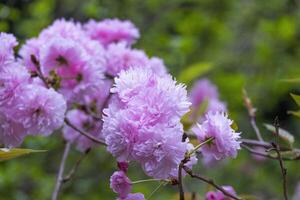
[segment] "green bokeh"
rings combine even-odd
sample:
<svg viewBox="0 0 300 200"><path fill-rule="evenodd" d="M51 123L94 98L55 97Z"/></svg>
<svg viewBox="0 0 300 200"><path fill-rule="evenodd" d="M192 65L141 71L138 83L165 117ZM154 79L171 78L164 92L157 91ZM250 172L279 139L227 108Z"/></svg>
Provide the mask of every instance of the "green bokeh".
<svg viewBox="0 0 300 200"><path fill-rule="evenodd" d="M263 121L271 124L275 116L279 116L281 126L290 131L295 137L300 138L300 128L298 119L287 114L287 110L294 110L298 108L288 93L300 93L299 84L293 83L286 83L281 79L290 78L299 78L300 72L300 13L299 1L293 0L274 0L270 1L254 0L241 1L227 0L170 0L166 1L156 0L143 1L139 0L121 0L117 1L107 0L9 0L0 2L0 31L10 32L16 34L22 44L25 39L36 36L43 28L52 23L53 19L62 18L73 19L84 22L91 18L97 19L114 18L128 19L134 22L141 31L141 38L134 47L144 49L149 55L163 58L170 72L177 78L187 67L208 63L214 67L201 76L211 79L219 88L222 100L226 101L232 118L236 121L244 137L254 138L254 133L250 126L246 111L243 105L241 88L246 88L257 109L259 125L266 139L272 137L262 125ZM59 161L63 150L63 142L58 133L46 139L33 137L26 140L22 147L37 149L48 149L47 153L35 154L10 161L0 163L0 200L15 199L22 200L49 199L52 192ZM277 162L267 161L260 163L255 161L246 152L241 151L237 159L228 161L213 168L206 168L200 163L197 170L204 174L215 178L218 183L233 185L239 193L257 195L262 199L282 199L280 170ZM70 200L83 199L95 200L104 199L115 199L115 194L109 189L109 177L116 168L114 159L100 147L93 150L83 162L74 180L63 186L62 199ZM300 178L299 168L300 164L288 162L288 190L291 197L297 182ZM176 193L176 187L167 186L160 189L152 199L171 199ZM208 186L187 179L186 183L189 190L203 195ZM145 183L134 187L134 191L140 191L148 195L156 187L157 183ZM130 170L130 177L134 180L146 178L141 169L133 166ZM81 155L73 149L67 165L69 169ZM296 138L296 144L300 147L300 142ZM189 88L192 83L186 82Z"/></svg>

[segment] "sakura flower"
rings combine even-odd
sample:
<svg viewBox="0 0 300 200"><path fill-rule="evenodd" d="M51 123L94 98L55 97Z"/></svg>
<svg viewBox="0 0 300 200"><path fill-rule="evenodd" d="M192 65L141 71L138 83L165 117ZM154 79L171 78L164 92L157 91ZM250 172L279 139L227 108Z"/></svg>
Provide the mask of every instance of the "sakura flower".
<svg viewBox="0 0 300 200"><path fill-rule="evenodd" d="M200 149L203 155L209 155L213 156L217 160L219 160L229 156L234 158L237 156L237 152L240 148L240 143L239 139L241 134L236 132L231 128L232 122L228 117L226 113L220 112L210 112L205 115L205 120L201 124L197 124L192 130L198 138L199 142L203 142L209 138L213 137L214 139L210 144L205 145Z"/></svg>
<svg viewBox="0 0 300 200"><path fill-rule="evenodd" d="M115 79L115 87L110 90L115 95L108 108L104 110L104 116L103 133L107 145L107 149L116 157L118 161L138 161L142 166L146 174L155 178L167 178L173 176L172 171L177 168L185 153L189 148L188 143L182 141L183 128L180 122L181 117L189 110L190 103L188 101L186 91L183 85L177 84L169 75L161 76L157 75L150 68L133 68L126 71L122 71L117 79Z"/></svg>
<svg viewBox="0 0 300 200"><path fill-rule="evenodd" d="M108 46L107 51L107 73L113 76L115 76L120 72L123 70L127 70L131 67L135 67L146 66L148 62L148 58L146 54L142 50L132 49L128 47L127 47L125 43L115 43L117 44L112 44Z"/></svg>
<svg viewBox="0 0 300 200"><path fill-rule="evenodd" d="M64 117L66 110L66 104L65 100L62 95L56 92L52 89L48 89L41 86L37 85L28 84L23 86L19 95L16 99L14 104L11 109L7 111L7 115L12 119L12 118L17 122L22 124L27 129L28 133L33 134L41 134L46 136L50 134L55 130L61 127L64 121Z"/></svg>
<svg viewBox="0 0 300 200"><path fill-rule="evenodd" d="M6 62L13 61L14 61L14 53L13 48L18 44L15 37L11 34L0 32L0 68L1 69L3 64L4 65Z"/></svg>
<svg viewBox="0 0 300 200"><path fill-rule="evenodd" d="M118 19L106 19L104 20L99 22L93 21L95 20L90 20L84 27L88 35L93 39L98 41L105 46L106 46L114 42L124 42L127 44L125 45L130 45L136 41L140 36L138 29L135 27L133 23L127 20L123 21L122 21Z"/></svg>
<svg viewBox="0 0 300 200"><path fill-rule="evenodd" d="M110 179L110 186L113 191L118 194L120 198L124 198L129 194L131 190L131 186L132 184L130 180L123 171L118 171L114 172Z"/></svg>

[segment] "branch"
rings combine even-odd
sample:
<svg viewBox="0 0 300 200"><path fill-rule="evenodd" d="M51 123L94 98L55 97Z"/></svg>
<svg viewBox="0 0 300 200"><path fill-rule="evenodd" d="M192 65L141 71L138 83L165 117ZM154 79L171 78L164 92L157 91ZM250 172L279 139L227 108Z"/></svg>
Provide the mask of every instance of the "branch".
<svg viewBox="0 0 300 200"><path fill-rule="evenodd" d="M66 118L64 119L66 120L64 120L66 124L67 125L72 128L76 131L80 133L82 135L88 138L94 142L102 145L106 146L106 143L104 141L100 140L97 138L84 131L77 127L73 124Z"/></svg>
<svg viewBox="0 0 300 200"><path fill-rule="evenodd" d="M178 187L180 196L180 200L184 200L185 199L184 197L184 193L182 179L182 170L186 162L185 160L187 159L182 160L182 161L179 166L178 173Z"/></svg>
<svg viewBox="0 0 300 200"><path fill-rule="evenodd" d="M263 139L259 130L256 124L256 108L254 108L250 98L249 98L245 89L243 89L243 93L244 103L248 111L248 114L250 118L250 121L251 125L253 128L259 141L263 141Z"/></svg>
<svg viewBox="0 0 300 200"><path fill-rule="evenodd" d="M287 179L286 181L287 170L284 166L282 158L280 151L280 148L278 144L276 143L272 143L272 145L278 156L277 156L280 166L282 175L283 189L284 196L285 200L288 200L287 187ZM278 141L279 133L279 122L277 117L276 116L274 124L276 131L275 130L277 139Z"/></svg>
<svg viewBox="0 0 300 200"><path fill-rule="evenodd" d="M71 180L74 175L76 172L79 166L86 156L87 156L91 149L89 149L85 152L83 152L85 153L81 155L81 156L77 161L70 171L63 179L63 183L65 183Z"/></svg>
<svg viewBox="0 0 300 200"><path fill-rule="evenodd" d="M184 166L183 165L183 169L193 178L195 178L207 183L211 185L217 189L217 190L221 191L224 195L229 197L235 200L242 200L242 199L231 194L225 190L220 186L216 184L213 180L209 179L206 178L199 175L193 174L192 169L191 171L188 167Z"/></svg>
<svg viewBox="0 0 300 200"><path fill-rule="evenodd" d="M58 198L59 193L61 186L63 182L63 176L65 165L66 160L68 156L70 150L71 144L72 143L68 142L65 145L65 147L62 159L61 160L59 169L56 182L55 188L52 194L52 200L57 200Z"/></svg>
<svg viewBox="0 0 300 200"><path fill-rule="evenodd" d="M36 55L31 55L31 57L30 57L32 62L35 66L37 70L37 74L38 76L43 82L47 88L51 88L50 87L47 80L43 75L41 70L40 63L36 57L34 56Z"/></svg>

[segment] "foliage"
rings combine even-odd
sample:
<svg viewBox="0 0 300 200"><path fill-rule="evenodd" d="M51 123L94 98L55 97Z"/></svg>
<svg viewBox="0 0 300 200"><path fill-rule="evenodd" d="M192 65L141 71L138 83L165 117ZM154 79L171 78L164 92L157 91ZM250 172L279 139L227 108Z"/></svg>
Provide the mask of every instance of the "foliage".
<svg viewBox="0 0 300 200"><path fill-rule="evenodd" d="M287 114L287 110L295 110L298 108L290 97L288 93L299 94L299 81L281 81L285 79L298 80L300 71L299 65L300 55L300 25L299 2L290 0L273 0L272 2L259 0L241 1L194 0L146 1L131 0L115 1L105 0L101 1L93 0L88 1L54 0L23 0L17 1L7 0L0 3L0 31L12 32L22 39L36 36L40 30L50 24L54 19L64 17L84 21L90 18L101 19L109 17L127 18L134 22L141 31L143 36L136 47L142 47L151 55L157 55L163 58L171 73L191 86L191 77L195 79L201 76L209 77L212 81L218 85L221 95L221 99L227 102L231 116L243 131L242 135L254 138L255 134L249 125L249 121L242 100L241 90L245 86L258 111L257 121L272 123L275 116L279 116L281 127L290 131L295 138L300 138L299 119L291 115ZM48 199L52 191L58 165L63 147L61 137L57 135L46 140L38 138L29 138L22 147L32 149L48 149L45 153L28 156L0 163L0 199ZM248 194L261 196L265 199L278 198L281 194L281 177L273 174L280 174L278 164L270 160L257 164L247 152L241 152L237 160L233 160L209 170L203 166L198 166L198 171L214 178L218 182L233 185L237 191L243 191ZM101 147L92 151L83 162L78 173L73 181L65 186L63 199L112 199L116 196L110 191L108 183L109 177L115 169L116 163L111 162L112 158ZM296 183L300 178L298 164L286 163L288 170L288 192L292 194ZM174 195L175 188L166 187L160 190L152 199L171 199ZM154 182L135 186L134 190L148 194L157 186ZM205 184L196 184L192 181L186 185L197 193L202 193L208 189ZM129 171L130 177L143 177L141 170ZM76 162L80 153L72 152L69 160L71 164ZM262 132L263 136L268 139L273 137L267 132ZM296 139L294 146L300 145ZM299 116L299 112L293 111L294 114Z"/></svg>

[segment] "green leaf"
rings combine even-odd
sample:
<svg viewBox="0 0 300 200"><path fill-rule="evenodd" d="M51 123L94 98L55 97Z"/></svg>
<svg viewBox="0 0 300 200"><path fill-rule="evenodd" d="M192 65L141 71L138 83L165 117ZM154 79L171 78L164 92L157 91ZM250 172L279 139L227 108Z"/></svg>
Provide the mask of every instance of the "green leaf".
<svg viewBox="0 0 300 200"><path fill-rule="evenodd" d="M25 149L15 148L11 149L5 148L0 148L0 161L2 161L11 159L24 155L32 153L36 153L45 152L45 150L39 150Z"/></svg>
<svg viewBox="0 0 300 200"><path fill-rule="evenodd" d="M300 110L296 111L289 111L286 113L290 114L293 114L295 116L300 117Z"/></svg>
<svg viewBox="0 0 300 200"><path fill-rule="evenodd" d="M292 94L293 93L290 94L294 100L297 104L299 107L300 105L300 95Z"/></svg>
<svg viewBox="0 0 300 200"><path fill-rule="evenodd" d="M207 63L202 62L198 63L197 63L190 66L186 69L182 71L180 75L178 76L179 78L177 79L181 82L188 83L192 81L210 70L213 66L211 63Z"/></svg>
<svg viewBox="0 0 300 200"><path fill-rule="evenodd" d="M300 83L300 78L292 78L288 79L281 79L281 81L289 83Z"/></svg>
<svg viewBox="0 0 300 200"><path fill-rule="evenodd" d="M290 133L287 131L281 128L279 128L278 133L280 138L286 143L288 143L289 147L293 148L292 147L292 146L295 141L294 136ZM269 124L264 124L265 128L275 134L276 132L276 130L274 126Z"/></svg>

